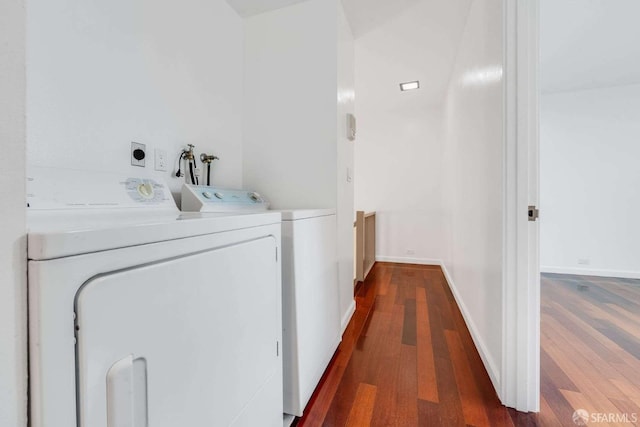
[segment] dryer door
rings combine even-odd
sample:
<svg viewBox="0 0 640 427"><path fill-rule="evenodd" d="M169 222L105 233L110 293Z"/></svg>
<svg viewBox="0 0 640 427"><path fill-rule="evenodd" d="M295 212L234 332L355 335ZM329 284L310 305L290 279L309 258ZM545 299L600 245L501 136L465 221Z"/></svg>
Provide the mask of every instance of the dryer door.
<svg viewBox="0 0 640 427"><path fill-rule="evenodd" d="M90 281L79 292L76 302L77 324L77 368L79 419L82 427L147 427L256 425L267 426L282 425L281 361L278 351L281 332L278 264L275 257L276 243L272 237L257 240L105 275Z"/></svg>

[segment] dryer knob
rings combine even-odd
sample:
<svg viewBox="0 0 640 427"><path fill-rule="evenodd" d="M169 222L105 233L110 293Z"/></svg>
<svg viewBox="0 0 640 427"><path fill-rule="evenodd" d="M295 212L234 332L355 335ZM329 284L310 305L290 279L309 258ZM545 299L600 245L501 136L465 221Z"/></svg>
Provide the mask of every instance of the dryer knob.
<svg viewBox="0 0 640 427"><path fill-rule="evenodd" d="M140 184L137 189L139 194L143 197L147 199L149 199L153 198L154 194L154 190L152 185L150 184L146 183L144 184Z"/></svg>
<svg viewBox="0 0 640 427"><path fill-rule="evenodd" d="M214 195L210 192L205 191L205 192L202 193L203 197L205 197L207 199L211 199L213 196Z"/></svg>
<svg viewBox="0 0 640 427"><path fill-rule="evenodd" d="M253 193L249 193L249 197L252 201L257 203L259 202L263 202L263 200L261 196L256 192L251 192Z"/></svg>

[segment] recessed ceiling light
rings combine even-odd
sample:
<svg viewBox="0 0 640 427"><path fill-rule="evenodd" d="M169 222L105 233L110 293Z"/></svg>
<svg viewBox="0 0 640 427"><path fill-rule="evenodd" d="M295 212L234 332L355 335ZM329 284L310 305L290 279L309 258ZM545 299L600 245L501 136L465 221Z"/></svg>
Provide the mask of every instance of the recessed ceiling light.
<svg viewBox="0 0 640 427"><path fill-rule="evenodd" d="M407 91L412 90L419 89L420 86L419 81L411 81L413 82L409 82L401 83L400 86L401 91Z"/></svg>

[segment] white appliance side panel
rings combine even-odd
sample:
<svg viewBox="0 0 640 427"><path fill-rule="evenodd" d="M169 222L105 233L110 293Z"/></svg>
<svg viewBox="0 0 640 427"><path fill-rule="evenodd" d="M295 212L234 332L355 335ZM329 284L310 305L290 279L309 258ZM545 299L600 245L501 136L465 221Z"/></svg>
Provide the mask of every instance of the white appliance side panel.
<svg viewBox="0 0 640 427"><path fill-rule="evenodd" d="M280 335L280 297L275 253L277 245L273 237L256 240L103 276L90 281L81 290L77 299L77 356L80 416L82 427L146 426L145 416L150 426L163 427L212 425L219 426L239 425L238 420L260 419L263 426L281 425L281 359L276 352ZM142 361L143 369L135 369L135 361Z"/></svg>
<svg viewBox="0 0 640 427"><path fill-rule="evenodd" d="M285 347L284 360L285 367L284 380L284 403L285 413L301 416L306 405L340 342L340 323L338 281L336 250L336 215L283 222L283 293L284 327L283 338Z"/></svg>

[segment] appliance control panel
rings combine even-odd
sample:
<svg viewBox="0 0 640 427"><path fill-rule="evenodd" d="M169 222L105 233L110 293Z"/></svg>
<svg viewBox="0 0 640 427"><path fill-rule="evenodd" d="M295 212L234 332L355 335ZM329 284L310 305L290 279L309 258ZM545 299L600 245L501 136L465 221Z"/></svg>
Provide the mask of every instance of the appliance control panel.
<svg viewBox="0 0 640 427"><path fill-rule="evenodd" d="M119 174L105 173L49 168L33 168L28 172L27 183L27 209L32 210L102 209L116 208L169 209L177 211L177 207L169 189L163 182L147 177L133 177Z"/></svg>
<svg viewBox="0 0 640 427"><path fill-rule="evenodd" d="M191 185L185 184L182 189L182 210L192 212L218 212L241 211L263 211L269 209L269 202L264 199L260 194L254 191L242 190L223 189L215 187Z"/></svg>
<svg viewBox="0 0 640 427"><path fill-rule="evenodd" d="M165 191L166 191L164 184L159 183L152 179L132 178L128 178L123 183L130 198L137 203L161 203L166 197Z"/></svg>

